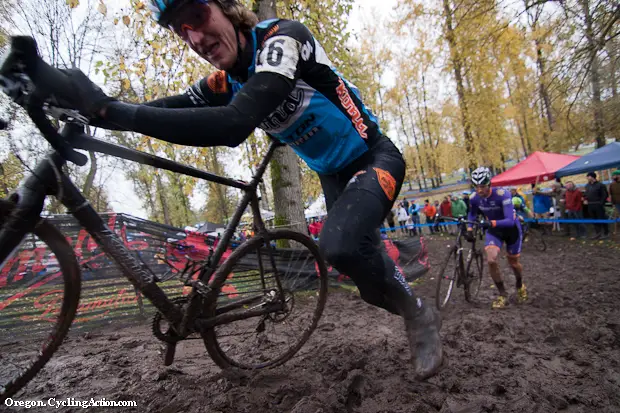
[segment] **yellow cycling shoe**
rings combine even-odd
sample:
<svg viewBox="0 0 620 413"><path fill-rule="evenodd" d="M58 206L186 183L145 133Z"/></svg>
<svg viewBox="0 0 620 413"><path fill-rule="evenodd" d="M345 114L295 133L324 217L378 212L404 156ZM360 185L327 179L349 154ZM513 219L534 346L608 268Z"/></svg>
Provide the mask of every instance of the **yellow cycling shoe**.
<svg viewBox="0 0 620 413"><path fill-rule="evenodd" d="M506 305L506 298L503 296L499 296L492 304L492 308L496 309L500 309L505 307Z"/></svg>
<svg viewBox="0 0 620 413"><path fill-rule="evenodd" d="M521 289L520 287L517 291L517 298L519 303L522 303L526 301L528 297L527 295L527 291L526 286L523 282Z"/></svg>

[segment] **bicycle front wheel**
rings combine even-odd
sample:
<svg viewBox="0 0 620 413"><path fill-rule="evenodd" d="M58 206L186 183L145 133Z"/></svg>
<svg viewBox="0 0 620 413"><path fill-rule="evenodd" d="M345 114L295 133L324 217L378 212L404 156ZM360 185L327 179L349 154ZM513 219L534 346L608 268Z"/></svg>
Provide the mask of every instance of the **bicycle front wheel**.
<svg viewBox="0 0 620 413"><path fill-rule="evenodd" d="M459 260L460 255L456 245L451 248L438 276L436 290L436 305L439 310L442 310L448 303L454 288L458 280L460 271Z"/></svg>
<svg viewBox="0 0 620 413"><path fill-rule="evenodd" d="M36 227L34 234L24 234L21 245L13 251L0 251L1 272L0 283L0 399L2 403L21 389L41 370L61 344L66 336L76 313L80 296L81 282L80 270L72 249L61 232L44 219Z"/></svg>
<svg viewBox="0 0 620 413"><path fill-rule="evenodd" d="M263 308L272 304L283 304L279 310L257 317L249 318L217 326L202 333L207 351L216 364L224 369L232 367L250 370L277 366L291 359L301 348L316 328L326 302L328 286L327 269L315 242L303 234L288 230L278 230L269 233L269 240L259 236L244 243L226 260L216 274L227 274L228 281L222 288L215 307L215 314L211 311L210 317L221 313L232 314ZM244 302L241 307L234 302Z"/></svg>
<svg viewBox="0 0 620 413"><path fill-rule="evenodd" d="M482 251L478 249L479 250L472 250L466 265L466 279L464 287L465 299L469 302L473 302L477 297L481 286L484 269L484 257Z"/></svg>

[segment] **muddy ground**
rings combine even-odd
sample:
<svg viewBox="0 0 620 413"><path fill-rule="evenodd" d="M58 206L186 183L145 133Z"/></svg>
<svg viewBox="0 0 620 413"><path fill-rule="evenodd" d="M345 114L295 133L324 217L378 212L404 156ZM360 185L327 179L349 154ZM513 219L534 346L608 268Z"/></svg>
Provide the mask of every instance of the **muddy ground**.
<svg viewBox="0 0 620 413"><path fill-rule="evenodd" d="M341 412L435 412L449 413L504 412L620 412L620 247L616 244L578 243L556 238L544 254L526 246L523 257L530 299L527 303L493 311L490 306L494 291L486 271L479 305L472 306L464 301L462 290L457 290L452 303L444 312L442 335L448 362L440 373L426 382L416 382L409 367L409 352L400 318L368 305L348 290L332 293L317 330L295 358L278 368L249 375L225 374L209 359L200 340L184 342L179 347L174 365L168 368L162 365L160 343L151 335L148 326L71 337L39 375L14 399L27 400L46 400L50 397L84 399L104 397L108 400L136 400L138 408L92 408L87 411L192 412L292 412L296 413ZM434 296L435 279L448 239L428 240L432 268L415 290L431 302ZM514 290L514 280L504 259L503 268L507 284ZM56 411L82 411L75 408Z"/></svg>

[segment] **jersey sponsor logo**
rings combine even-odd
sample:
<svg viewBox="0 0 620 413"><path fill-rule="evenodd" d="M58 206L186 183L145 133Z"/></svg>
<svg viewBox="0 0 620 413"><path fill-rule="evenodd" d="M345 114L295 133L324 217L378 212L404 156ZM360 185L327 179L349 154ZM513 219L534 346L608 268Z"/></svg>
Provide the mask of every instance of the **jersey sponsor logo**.
<svg viewBox="0 0 620 413"><path fill-rule="evenodd" d="M389 200L392 201L394 200L396 192L396 181L394 177L387 171L379 168L373 168L376 173L381 187Z"/></svg>
<svg viewBox="0 0 620 413"><path fill-rule="evenodd" d="M353 176L348 182L346 186L347 187L352 184L358 181L360 176L366 173L368 171L364 170L359 170L361 171L356 172Z"/></svg>
<svg viewBox="0 0 620 413"><path fill-rule="evenodd" d="M311 114L307 118L303 120L300 126L295 130L295 134L298 138L289 144L294 146L298 146L306 142L320 131L323 128L320 126L312 126L316 120L316 114ZM311 127L309 131L306 130Z"/></svg>
<svg viewBox="0 0 620 413"><path fill-rule="evenodd" d="M286 124L292 116L296 114L304 102L304 91L300 88L295 88L287 97L284 102L261 123L260 128L268 131L279 127Z"/></svg>
<svg viewBox="0 0 620 413"><path fill-rule="evenodd" d="M366 131L368 128L364 123L363 119L359 110L351 98L349 93L344 83L340 77L339 79L339 84L336 89L340 102L351 118L351 120L360 136L364 139L367 139Z"/></svg>
<svg viewBox="0 0 620 413"><path fill-rule="evenodd" d="M504 196L505 192L505 190L503 189L499 189L496 191L499 196Z"/></svg>
<svg viewBox="0 0 620 413"><path fill-rule="evenodd" d="M512 204L512 200L510 199L506 199L504 200L503 201L503 205L510 205Z"/></svg>
<svg viewBox="0 0 620 413"><path fill-rule="evenodd" d="M262 42L261 46L264 47L266 40L275 34L279 29L279 25L277 24L269 30L265 36Z"/></svg>
<svg viewBox="0 0 620 413"><path fill-rule="evenodd" d="M211 91L215 93L225 93L228 91L228 87L226 77L226 73L223 71L218 71L213 73L209 76L207 80L207 84Z"/></svg>

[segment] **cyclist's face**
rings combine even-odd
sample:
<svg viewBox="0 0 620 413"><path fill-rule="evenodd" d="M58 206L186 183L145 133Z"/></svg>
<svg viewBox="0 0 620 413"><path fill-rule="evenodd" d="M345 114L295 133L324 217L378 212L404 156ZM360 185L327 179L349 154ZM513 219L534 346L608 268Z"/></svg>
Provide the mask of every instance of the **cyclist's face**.
<svg viewBox="0 0 620 413"><path fill-rule="evenodd" d="M179 12L179 16L174 20L173 30L198 54L217 68L223 70L231 69L235 65L237 54L237 43L235 30L231 22L224 14L220 7L214 1L207 4L196 2L188 2ZM241 36L241 41L246 40Z"/></svg>
<svg viewBox="0 0 620 413"><path fill-rule="evenodd" d="M476 192L479 196L484 197L488 197L491 193L491 189L490 185L476 185Z"/></svg>

